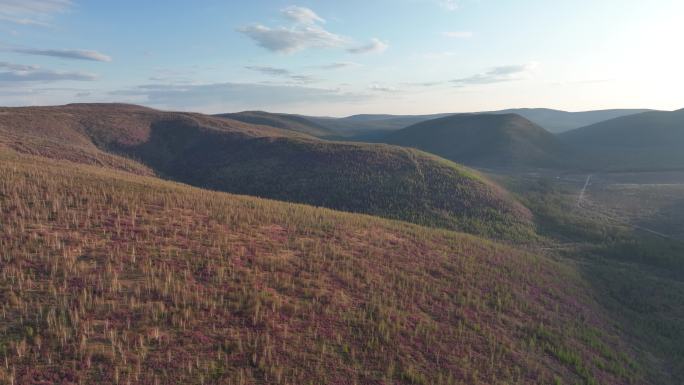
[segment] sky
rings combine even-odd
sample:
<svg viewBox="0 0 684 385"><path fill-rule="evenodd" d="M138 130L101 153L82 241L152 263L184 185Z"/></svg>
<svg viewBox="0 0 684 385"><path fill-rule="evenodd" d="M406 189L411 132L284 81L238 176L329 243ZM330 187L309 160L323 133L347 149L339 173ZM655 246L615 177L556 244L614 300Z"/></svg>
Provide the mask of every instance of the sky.
<svg viewBox="0 0 684 385"><path fill-rule="evenodd" d="M684 22L684 0L344 0L251 0L134 0L0 0L0 106L49 105L83 102L125 102L165 109L212 113L257 110L335 116L369 113L412 114L483 111L508 108L541 107L574 111L613 108L648 108L668 110L684 108Z"/></svg>

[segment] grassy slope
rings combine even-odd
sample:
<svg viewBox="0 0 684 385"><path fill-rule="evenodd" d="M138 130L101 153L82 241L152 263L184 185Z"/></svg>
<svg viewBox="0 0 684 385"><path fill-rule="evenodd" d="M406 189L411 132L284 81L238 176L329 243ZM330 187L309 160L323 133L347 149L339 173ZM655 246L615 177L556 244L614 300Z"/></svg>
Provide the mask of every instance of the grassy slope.
<svg viewBox="0 0 684 385"><path fill-rule="evenodd" d="M641 170L680 169L684 168L684 110L665 112L656 111L621 117L563 133L560 137L562 141L575 148L584 166L590 169L617 170Z"/></svg>
<svg viewBox="0 0 684 385"><path fill-rule="evenodd" d="M65 153L70 153L68 145L86 147L98 153L122 154L143 164L164 177L198 186L231 192L304 203L410 221L423 224L510 238L525 238L531 235L530 213L502 189L464 168L423 153L393 146L354 144L322 141L300 133L196 114L163 112L135 106L117 105L75 105L62 107L11 109L0 110L0 128L17 136L15 149L41 147L41 143L32 139L38 136L59 144Z"/></svg>
<svg viewBox="0 0 684 385"><path fill-rule="evenodd" d="M324 125L314 122L304 117L296 115L271 113L259 111L244 111L246 112L221 114L214 116L240 121L246 123L270 126L278 128L306 134L318 137L335 137L337 133Z"/></svg>
<svg viewBox="0 0 684 385"><path fill-rule="evenodd" d="M472 165L491 167L547 166L555 165L562 148L553 135L526 119L514 114L461 114L423 122L390 134L384 140L389 143L418 148L457 162Z"/></svg>
<svg viewBox="0 0 684 385"><path fill-rule="evenodd" d="M207 191L106 169L30 157L0 150L0 357L0 383L79 383L294 384L315 383L342 384L609 384L644 383L639 369L596 306L582 279L567 265L470 236L357 215Z"/></svg>

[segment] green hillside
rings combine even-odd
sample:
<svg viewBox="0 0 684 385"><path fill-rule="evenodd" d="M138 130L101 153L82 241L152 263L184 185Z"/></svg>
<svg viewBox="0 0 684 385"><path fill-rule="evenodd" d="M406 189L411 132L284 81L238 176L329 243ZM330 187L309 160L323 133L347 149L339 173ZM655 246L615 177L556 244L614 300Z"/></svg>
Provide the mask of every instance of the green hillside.
<svg viewBox="0 0 684 385"><path fill-rule="evenodd" d="M490 112L506 114L513 113L522 116L547 130L552 133L560 133L611 119L645 112L650 110L642 109L613 109L572 112L543 108L517 108Z"/></svg>
<svg viewBox="0 0 684 385"><path fill-rule="evenodd" d="M61 159L78 160L63 153L89 151L90 158L83 156L84 163L101 164L96 156L126 157L126 167L133 159L163 177L211 189L309 204L409 221L422 224L509 238L525 238L531 235L531 214L504 190L467 169L427 154L394 146L340 143L318 140L310 136L286 130L197 114L163 112L134 106L120 105L74 105L61 107L2 109L0 116L0 133L11 133L13 140L4 139L12 149ZM42 150L46 142L58 150ZM113 165L119 169L125 169L124 165Z"/></svg>
<svg viewBox="0 0 684 385"><path fill-rule="evenodd" d="M609 170L639 170L680 169L684 168L684 109L672 112L648 112L614 119L578 129L560 135L561 140L577 152L585 168Z"/></svg>
<svg viewBox="0 0 684 385"><path fill-rule="evenodd" d="M563 149L553 135L523 117L513 114L460 114L423 122L389 134L383 140L388 143L417 148L463 164L484 167L547 167L559 165Z"/></svg>
<svg viewBox="0 0 684 385"><path fill-rule="evenodd" d="M270 126L323 138L328 137L334 137L338 135L337 133L324 125L316 123L309 119L296 115L271 113L260 111L245 111L245 112L221 114L214 116L232 119L246 123Z"/></svg>

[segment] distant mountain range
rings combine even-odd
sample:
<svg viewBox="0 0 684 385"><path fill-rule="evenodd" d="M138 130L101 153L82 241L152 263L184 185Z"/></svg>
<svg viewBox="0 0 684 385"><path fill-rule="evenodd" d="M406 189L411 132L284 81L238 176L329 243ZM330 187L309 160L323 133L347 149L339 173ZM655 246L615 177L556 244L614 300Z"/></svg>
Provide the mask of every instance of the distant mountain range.
<svg viewBox="0 0 684 385"><path fill-rule="evenodd" d="M558 110L541 108L524 108L520 109L510 109L498 111L493 111L488 113L502 113L506 114L511 113L517 114L531 121L553 133L560 133L618 117L631 115L649 111L646 109L619 109L599 110L576 112L570 112Z"/></svg>
<svg viewBox="0 0 684 385"><path fill-rule="evenodd" d="M684 121L682 110L672 112L643 110L605 110L581 112L569 112L545 109L513 109L477 114L443 114L416 116L358 115L345 118L301 118L312 127L326 126L328 130L321 136L364 142L387 143L420 149L463 164L479 167L531 167L594 170L648 170L684 168Z"/></svg>
<svg viewBox="0 0 684 385"><path fill-rule="evenodd" d="M616 118L567 132L560 135L561 141L575 150L577 157L584 160L584 165L589 168L615 170L643 170L680 169L684 168L684 109L671 112L652 111Z"/></svg>
<svg viewBox="0 0 684 385"><path fill-rule="evenodd" d="M376 114L355 115L347 117L338 118L303 116L309 121L317 125L325 127L342 135L362 138L377 138L380 134L401 129L424 121L441 118L450 115L454 115L458 113L440 113L425 115L388 115ZM491 114L517 114L529 120L553 133L559 133L614 118L649 111L645 109L620 109L573 112L541 108L522 108L480 112L474 114L486 113Z"/></svg>

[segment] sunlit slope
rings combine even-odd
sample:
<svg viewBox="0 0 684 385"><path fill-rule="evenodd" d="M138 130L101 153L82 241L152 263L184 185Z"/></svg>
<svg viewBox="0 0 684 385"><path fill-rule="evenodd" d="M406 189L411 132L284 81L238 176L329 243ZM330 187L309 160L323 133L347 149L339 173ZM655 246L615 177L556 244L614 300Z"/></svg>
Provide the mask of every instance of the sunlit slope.
<svg viewBox="0 0 684 385"><path fill-rule="evenodd" d="M611 323L600 314L583 282L569 266L479 238L370 217L213 192L106 169L28 157L1 150L0 155L0 348L4 359L0 369L0 381L5 383L196 384L382 384L456 384L643 383L626 347L612 335Z"/></svg>

